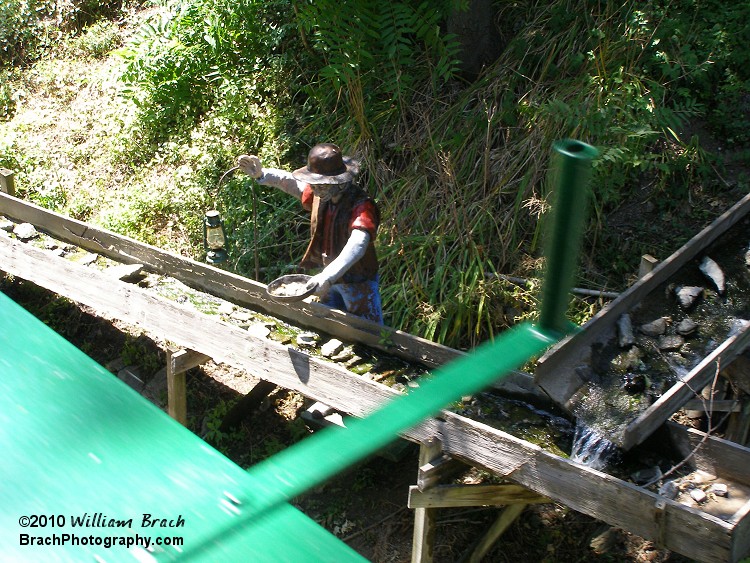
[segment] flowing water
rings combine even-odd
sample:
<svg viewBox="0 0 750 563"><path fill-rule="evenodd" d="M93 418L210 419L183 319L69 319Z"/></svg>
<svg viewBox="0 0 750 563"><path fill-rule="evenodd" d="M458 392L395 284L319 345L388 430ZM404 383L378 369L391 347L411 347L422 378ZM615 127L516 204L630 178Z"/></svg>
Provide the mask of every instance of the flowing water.
<svg viewBox="0 0 750 563"><path fill-rule="evenodd" d="M596 470L605 470L610 464L615 462L619 451L616 445L611 442L600 433L580 422L577 422L575 431L570 459Z"/></svg>

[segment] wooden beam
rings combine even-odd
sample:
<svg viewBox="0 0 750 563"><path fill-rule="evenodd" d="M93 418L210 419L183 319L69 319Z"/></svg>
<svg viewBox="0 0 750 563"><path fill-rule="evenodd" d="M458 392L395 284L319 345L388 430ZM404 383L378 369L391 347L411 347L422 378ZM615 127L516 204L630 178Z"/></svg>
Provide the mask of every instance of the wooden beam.
<svg viewBox="0 0 750 563"><path fill-rule="evenodd" d="M476 485L441 485L422 491L416 486L411 486L409 491L408 508L446 508L484 506L502 506L516 504L536 504L553 502L548 498L540 495L521 486L512 484L486 485L480 484Z"/></svg>
<svg viewBox="0 0 750 563"><path fill-rule="evenodd" d="M654 257L648 254L646 254L641 257L638 274L638 278L643 278L647 274L651 272L658 265L658 260Z"/></svg>
<svg viewBox="0 0 750 563"><path fill-rule="evenodd" d="M435 527L435 519L436 513L434 509L428 508L417 508L415 511L415 518L413 534L412 563L431 563L433 558ZM420 445L419 462L420 468L432 460L441 455L441 444L439 440L433 438L426 441Z"/></svg>
<svg viewBox="0 0 750 563"><path fill-rule="evenodd" d="M177 350L167 349L167 378L168 400L168 414L183 425L187 425L186 371L210 360L209 356L190 350Z"/></svg>
<svg viewBox="0 0 750 563"><path fill-rule="evenodd" d="M747 445L750 432L750 399L746 399L744 405L730 416L725 435L725 439L743 445Z"/></svg>
<svg viewBox="0 0 750 563"><path fill-rule="evenodd" d="M674 385L646 410L628 425L622 434L620 445L625 449L629 449L643 441L660 426L689 399L695 395L695 390L702 389L713 379L719 366L729 365L737 355L750 345L750 323L722 343L677 383Z"/></svg>
<svg viewBox="0 0 750 563"><path fill-rule="evenodd" d="M663 531L664 547L703 562L717 563L730 561L730 553L742 539L732 533L737 522L724 520L705 512L691 508L609 475L569 461L501 431L449 412L443 412L439 424L432 422L439 431L444 452L474 466L483 468L578 511L647 539L658 540ZM724 479L733 478L746 485L750 480L747 468L750 461L750 450L720 439L709 437L701 449L709 453L692 456L697 468L710 471ZM683 434L694 447L697 434L688 431ZM731 465L725 471L722 464L726 461ZM657 510L657 504L663 502L665 508ZM658 511L664 514L660 522L657 516ZM707 456L713 462L703 463Z"/></svg>
<svg viewBox="0 0 750 563"><path fill-rule="evenodd" d="M175 373L184 372L195 367L202 365L211 360L211 357L205 354L191 350L175 350L169 349L168 351L170 358L171 368Z"/></svg>
<svg viewBox="0 0 750 563"><path fill-rule="evenodd" d="M11 170L4 168L0 168L0 191L11 196L15 196L15 187L14 174Z"/></svg>
<svg viewBox="0 0 750 563"><path fill-rule="evenodd" d="M92 307L99 315L116 318L163 336L179 346L193 350L330 405L341 411L357 416L365 415L396 394L392 389L360 377L339 366L307 355L292 348L256 337L235 326L150 294L140 288L112 279L98 270L70 262L45 251L12 239L0 238L0 269ZM439 418L429 419L404 434L414 441L423 442L440 435L443 452L468 464L481 467L578 511L650 539L664 538L666 548L709 563L739 560L749 553L750 521L746 511L734 520L726 521L705 512L668 500L635 485L569 461L527 442L481 423L444 410ZM690 463L721 477L747 484L750 479L747 468L750 463L750 450L729 442L683 430L687 445L694 447L697 441L703 441ZM656 509L661 501L665 507Z"/></svg>
<svg viewBox="0 0 750 563"><path fill-rule="evenodd" d="M419 491L423 491L438 484L438 482L456 474L467 467L465 464L446 455L441 455L436 458L420 466L418 470L417 487Z"/></svg>
<svg viewBox="0 0 750 563"><path fill-rule="evenodd" d="M102 316L119 319L166 338L177 346L193 351L253 374L282 387L294 390L355 416L361 416L373 410L385 400L398 393L386 386L360 377L337 364L310 356L291 347L255 336L237 326L222 322L218 319L151 294L141 288L116 280L97 270L55 256L51 253L9 238L0 238L0 269L91 307Z"/></svg>
<svg viewBox="0 0 750 563"><path fill-rule="evenodd" d="M430 367L436 367L463 355L462 352L368 320L312 302L280 303L268 298L265 284L180 256L97 227L53 212L22 200L0 193L0 213L15 221L32 223L40 230L58 239L124 263L142 263L145 269L172 277L194 288L243 306L262 311L301 327L307 327L322 331L347 341L357 342Z"/></svg>
<svg viewBox="0 0 750 563"><path fill-rule="evenodd" d="M710 410L713 412L739 412L741 409L741 405L740 401L727 399L721 400L715 400L711 402L707 400L692 399L685 403L682 408L689 410L704 412L708 412Z"/></svg>
<svg viewBox="0 0 750 563"><path fill-rule="evenodd" d="M261 380L228 411L221 422L220 429L223 432L228 432L237 427L242 421L256 410L267 396L277 388L275 384L271 382Z"/></svg>

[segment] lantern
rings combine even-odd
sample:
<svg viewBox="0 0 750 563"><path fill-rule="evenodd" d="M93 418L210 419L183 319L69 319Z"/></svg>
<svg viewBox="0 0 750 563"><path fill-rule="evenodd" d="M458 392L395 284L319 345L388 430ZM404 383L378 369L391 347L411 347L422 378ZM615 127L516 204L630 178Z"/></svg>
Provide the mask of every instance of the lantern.
<svg viewBox="0 0 750 563"><path fill-rule="evenodd" d="M228 255L224 247L226 242L223 222L218 211L214 210L210 210L206 212L204 219L204 247L207 251L206 262L210 264L218 264L228 260Z"/></svg>

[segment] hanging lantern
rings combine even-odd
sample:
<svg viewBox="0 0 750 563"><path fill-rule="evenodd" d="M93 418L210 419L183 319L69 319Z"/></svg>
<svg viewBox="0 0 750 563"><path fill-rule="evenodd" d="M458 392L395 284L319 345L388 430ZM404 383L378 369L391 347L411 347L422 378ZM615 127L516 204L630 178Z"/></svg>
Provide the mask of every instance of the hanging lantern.
<svg viewBox="0 0 750 563"><path fill-rule="evenodd" d="M228 254L224 248L226 241L223 222L218 211L214 210L210 210L206 212L204 219L204 247L207 252L206 258L206 262L210 264L218 264L228 260Z"/></svg>

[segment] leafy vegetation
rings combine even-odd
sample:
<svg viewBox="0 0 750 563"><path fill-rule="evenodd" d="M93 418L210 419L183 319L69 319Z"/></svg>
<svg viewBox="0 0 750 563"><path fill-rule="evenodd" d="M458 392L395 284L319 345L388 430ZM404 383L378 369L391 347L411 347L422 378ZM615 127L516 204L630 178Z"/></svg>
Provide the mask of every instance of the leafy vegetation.
<svg viewBox="0 0 750 563"><path fill-rule="evenodd" d="M292 197L256 185L247 177L224 175L240 153L258 153L266 166L298 168L312 143L331 139L363 161L361 181L378 200L384 220L378 238L387 324L452 346L469 347L534 313L543 220L547 213L549 151L554 140L572 136L600 147L601 158L595 163L592 207L580 284L592 288L623 289L643 252L668 254L710 218L714 202L748 189L747 178L736 173L736 165L747 165L750 69L744 47L749 37L750 6L707 0L663 0L646 2L604 0L496 3L503 53L471 82L460 73L458 38L445 31L449 13L466 7L463 2L287 0L164 0L135 11L135 5L103 4L137 29L120 46L113 26L79 0L71 13L27 0L12 0L18 10L0 9L0 36L13 37L3 57L0 113L10 118L29 91L53 86L54 96L76 103L75 70L52 73L44 59L34 65L32 75L19 76L18 69L41 56L44 37L56 37L57 49L92 62L107 57L111 72L96 87L109 92L106 127L89 122L78 129L81 141L55 155L23 143L24 125L10 121L0 141L0 165L17 171L20 194L41 204L201 259L201 217L208 207L221 210L230 239L230 269L268 281L292 268L302 255L307 238L307 220ZM580 299L572 302L570 316L580 322L599 305ZM620 230L612 219L637 204L638 221ZM530 278L532 286L520 288L497 273ZM721 138L725 152L719 153L697 129ZM670 227L660 230L656 246L653 240L658 221Z"/></svg>

